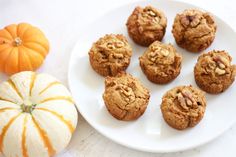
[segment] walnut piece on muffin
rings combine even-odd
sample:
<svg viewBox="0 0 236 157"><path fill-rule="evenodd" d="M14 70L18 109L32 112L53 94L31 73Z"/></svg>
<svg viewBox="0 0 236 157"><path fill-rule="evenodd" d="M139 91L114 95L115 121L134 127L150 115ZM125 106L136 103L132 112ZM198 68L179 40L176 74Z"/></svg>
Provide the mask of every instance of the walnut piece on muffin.
<svg viewBox="0 0 236 157"><path fill-rule="evenodd" d="M107 109L112 116L119 120L127 121L134 120L140 117L145 111L149 101L150 96L149 91L149 90L142 85L140 81L129 74L125 73L126 72L122 72L113 77L109 77L111 76L106 77L105 82L105 91L103 95L103 99Z"/></svg>
<svg viewBox="0 0 236 157"><path fill-rule="evenodd" d="M189 9L187 10L186 10L182 13L176 15L173 26L172 31L173 34L176 42L179 46L189 51L194 52L199 52L209 47L213 41L215 37L216 29L217 27L213 17L209 14L209 13L194 9Z"/></svg>
<svg viewBox="0 0 236 157"><path fill-rule="evenodd" d="M126 24L128 31L129 36L133 39L134 42L140 45L144 46L148 46L152 43L157 40L160 41L162 40L165 34L167 24L167 20L163 12L151 6L147 6L144 8L138 6L138 7L135 8L133 12L129 17Z"/></svg>
<svg viewBox="0 0 236 157"><path fill-rule="evenodd" d="M181 130L182 130L187 128L196 126L202 119L204 115L206 107L206 101L204 92L198 89L191 86L191 85L189 86L179 86L172 89L166 92L162 98L161 109L164 120L166 121L168 125L176 129Z"/></svg>
<svg viewBox="0 0 236 157"><path fill-rule="evenodd" d="M89 52L89 57L90 63L93 69L99 74L103 76L114 76L118 73L122 71L126 70L130 63L130 61L132 54L132 49L124 35L119 34L115 35L116 34L109 34L101 38L92 45L92 47Z"/></svg>
<svg viewBox="0 0 236 157"><path fill-rule="evenodd" d="M194 72L195 80L198 86L203 90L209 93L215 94L220 93L224 91L234 82L236 73L236 65L231 65L232 58L231 57L226 51L218 51L214 50L207 53L200 55L194 69Z"/></svg>
<svg viewBox="0 0 236 157"><path fill-rule="evenodd" d="M182 59L181 55L177 53L176 49L170 44L165 44L158 41L155 41L155 42L151 44L141 57L139 58L140 62L140 65L142 70L146 76L151 82L159 84L163 84L168 83L176 78L179 74L181 70L181 65Z"/></svg>

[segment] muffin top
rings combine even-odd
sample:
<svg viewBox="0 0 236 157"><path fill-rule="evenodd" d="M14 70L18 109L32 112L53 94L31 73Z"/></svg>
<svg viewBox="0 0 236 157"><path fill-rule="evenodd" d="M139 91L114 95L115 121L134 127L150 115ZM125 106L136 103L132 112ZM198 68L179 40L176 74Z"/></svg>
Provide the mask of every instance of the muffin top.
<svg viewBox="0 0 236 157"><path fill-rule="evenodd" d="M176 15L173 26L172 32L178 45L190 51L194 52L198 52L203 50L207 48L213 41L215 36L216 28L216 24L213 18L209 13L194 9L189 9L187 10L186 10L182 13Z"/></svg>
<svg viewBox="0 0 236 157"><path fill-rule="evenodd" d="M131 57L132 53L132 49L127 40L123 35L119 34L115 35L116 34L108 34L110 35L106 35L98 40L98 41L94 43L89 53L92 53L95 57L95 58L99 63L108 64L114 64L119 63L120 59L124 59L127 57Z"/></svg>
<svg viewBox="0 0 236 157"><path fill-rule="evenodd" d="M218 51L214 50L207 53L205 53L200 56L199 56L197 64L195 66L195 75L200 77L197 79L202 79L207 84L224 84L226 83L235 77L236 73L236 65L231 65L232 58L231 57L226 51Z"/></svg>
<svg viewBox="0 0 236 157"><path fill-rule="evenodd" d="M119 108L126 110L139 110L139 109L143 103L141 102L146 102L146 100L150 97L148 89L143 86L140 81L135 78L129 74L122 72L123 73L119 73L116 77L106 77L105 84L105 92L103 96L106 97L112 102L119 106Z"/></svg>
<svg viewBox="0 0 236 157"><path fill-rule="evenodd" d="M142 65L143 63L147 70L149 70L157 75L163 76L164 77L173 74L173 73L176 69L180 68L181 64L182 58L177 52L173 45L169 44L165 44L158 41L155 41L155 42L151 44L141 57L139 58Z"/></svg>
<svg viewBox="0 0 236 157"><path fill-rule="evenodd" d="M115 35L116 34L108 34L110 35L106 35L93 44L91 49L90 50L89 54L92 61L97 63L96 64L96 65L101 66L105 69L105 68L110 69L111 73L111 75L115 74L117 68L125 66L128 66L132 53L132 49L127 40L123 35L119 34Z"/></svg>
<svg viewBox="0 0 236 157"><path fill-rule="evenodd" d="M204 93L200 90L196 88L195 88L190 85L191 86L179 86L174 88L170 90L163 96L162 101L161 109L164 114L164 117L171 126L177 129L184 129L188 127L192 127L196 125L202 118L204 114L206 106L206 101Z"/></svg>
<svg viewBox="0 0 236 157"><path fill-rule="evenodd" d="M216 31L216 26L215 22L213 18L209 13L194 9L188 9L190 10L185 10L183 13L179 14L175 17L175 21L174 24L178 30L180 38L184 39L185 38L191 39L198 38L202 38L203 36L210 35Z"/></svg>
<svg viewBox="0 0 236 157"><path fill-rule="evenodd" d="M157 40L161 41L164 36L166 27L167 25L167 20L163 12L159 10L158 10L151 6L147 6L144 8L138 6L138 7L135 8L133 12L129 17L126 23L129 35L137 44L144 46L148 46L152 43Z"/></svg>
<svg viewBox="0 0 236 157"><path fill-rule="evenodd" d="M137 21L136 22L139 27L138 28L138 29L140 33L141 34L145 32L154 31L160 29L162 29L166 27L167 20L165 16L162 11L158 10L151 6L146 6L145 8L137 7L135 8L136 12L135 12L137 17Z"/></svg>

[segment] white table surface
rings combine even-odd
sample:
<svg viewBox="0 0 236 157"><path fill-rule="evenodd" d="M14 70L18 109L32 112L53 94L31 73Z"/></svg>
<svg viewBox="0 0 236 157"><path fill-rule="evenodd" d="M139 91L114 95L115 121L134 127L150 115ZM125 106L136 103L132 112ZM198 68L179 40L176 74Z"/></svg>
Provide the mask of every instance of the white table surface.
<svg viewBox="0 0 236 157"><path fill-rule="evenodd" d="M135 1L133 0L53 0L0 0L0 28L12 23L27 22L37 26L43 30L48 38L51 46L50 53L42 67L37 71L48 73L60 79L63 83L67 85L67 72L70 54L73 47L79 37L81 30L94 20L113 8ZM133 157L190 157L207 157L211 156L218 157L236 157L236 124L221 136L213 141L203 146L183 152L164 154L157 154L141 152L124 147L113 142L100 134L94 129L79 115L78 126L69 146L67 148L64 152L56 157ZM234 0L214 1L216 0L182 0L182 1L194 4L203 8L213 13L223 19L234 28L236 28L236 11L234 3ZM4 75L0 74L1 81L6 77Z"/></svg>

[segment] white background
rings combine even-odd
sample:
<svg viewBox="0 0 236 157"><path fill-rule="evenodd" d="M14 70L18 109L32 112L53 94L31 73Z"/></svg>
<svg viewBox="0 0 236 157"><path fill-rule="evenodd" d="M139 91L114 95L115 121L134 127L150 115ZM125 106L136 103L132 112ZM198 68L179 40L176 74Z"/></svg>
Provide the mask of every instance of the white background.
<svg viewBox="0 0 236 157"><path fill-rule="evenodd" d="M70 54L76 41L81 37L79 35L84 27L113 8L135 1L133 0L53 0L0 0L0 28L12 23L27 22L32 24L41 28L48 38L50 42L50 53L42 67L38 71L42 71L50 74L60 79L63 83L67 85L67 72ZM207 157L211 156L218 157L236 157L236 125L215 140L208 144L188 151L168 154L154 154L141 152L129 149L119 145L102 136L95 130L79 115L78 127L71 142L66 151L58 156L63 157L121 157L173 157ZM236 10L233 0L215 1L217 0L182 0L182 1L194 4L207 10L225 20L231 27L236 28ZM94 29L100 29L94 26ZM5 77L3 74L1 78Z"/></svg>

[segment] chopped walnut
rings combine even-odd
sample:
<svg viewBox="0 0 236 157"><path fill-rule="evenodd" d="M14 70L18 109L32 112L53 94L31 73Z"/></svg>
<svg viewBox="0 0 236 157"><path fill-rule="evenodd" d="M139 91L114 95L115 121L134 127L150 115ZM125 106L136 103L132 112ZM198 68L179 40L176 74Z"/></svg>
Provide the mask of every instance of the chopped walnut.
<svg viewBox="0 0 236 157"><path fill-rule="evenodd" d="M188 26L193 27L197 26L200 22L201 18L196 15L182 15L180 19L181 24L183 24L183 26L187 27Z"/></svg>
<svg viewBox="0 0 236 157"><path fill-rule="evenodd" d="M146 17L148 16L155 17L157 16L156 12L150 7L145 7L147 8L144 8L143 12L143 16Z"/></svg>
<svg viewBox="0 0 236 157"><path fill-rule="evenodd" d="M156 13L151 10L150 10L147 12L150 16L155 17L156 17Z"/></svg>
<svg viewBox="0 0 236 157"><path fill-rule="evenodd" d="M188 110L188 108L186 104L185 99L181 93L178 93L177 96L177 98L181 106L184 110Z"/></svg>
<svg viewBox="0 0 236 157"><path fill-rule="evenodd" d="M209 70L214 70L216 67L216 63L214 62L209 62L208 67L211 69Z"/></svg>
<svg viewBox="0 0 236 157"><path fill-rule="evenodd" d="M223 69L226 67L224 64L220 63L219 62L219 66L222 70Z"/></svg>
<svg viewBox="0 0 236 157"><path fill-rule="evenodd" d="M124 96L124 100L127 102L133 102L135 99L135 95L132 89L131 87L130 89L130 87L126 85L120 84L119 86L118 84L118 89L120 93Z"/></svg>
<svg viewBox="0 0 236 157"><path fill-rule="evenodd" d="M153 57L149 58L152 62L155 62L156 61L156 57Z"/></svg>
<svg viewBox="0 0 236 157"><path fill-rule="evenodd" d="M224 57L218 56L214 56L213 59L218 65L219 67L221 65L224 69L226 65L227 68L230 64L229 60Z"/></svg>
<svg viewBox="0 0 236 157"><path fill-rule="evenodd" d="M206 73L207 74L212 72L217 74L218 75L222 75L226 74L226 70L225 70L230 64L229 59L228 61L225 57L219 56L214 56L213 58L209 57L205 57L207 58L206 62L208 63L206 69L205 67Z"/></svg>
<svg viewBox="0 0 236 157"><path fill-rule="evenodd" d="M122 54L115 53L113 54L114 58L119 59L125 58L124 57L124 55Z"/></svg>
<svg viewBox="0 0 236 157"><path fill-rule="evenodd" d="M162 48L157 44L151 44L150 46L150 50L153 51L160 50Z"/></svg>
<svg viewBox="0 0 236 157"><path fill-rule="evenodd" d="M154 17L156 18L153 18L152 22L155 23L159 23L160 22L160 18L158 17Z"/></svg>
<svg viewBox="0 0 236 157"><path fill-rule="evenodd" d="M157 56L158 52L157 54L157 51L153 51L155 52L151 51L148 55L149 58L153 58Z"/></svg>
<svg viewBox="0 0 236 157"><path fill-rule="evenodd" d="M180 104L183 109L188 110L189 108L193 108L196 107L197 104L195 100L192 95L192 93L186 90L185 91L181 91L181 92L177 94L177 100L178 100Z"/></svg>
<svg viewBox="0 0 236 157"><path fill-rule="evenodd" d="M186 90L181 92L184 97L187 98L193 102L194 102L194 97L193 99L192 93Z"/></svg>
<svg viewBox="0 0 236 157"><path fill-rule="evenodd" d="M153 62L155 62L157 58L167 57L169 55L169 51L165 49L163 49L159 47L154 51L150 51L152 52L148 53L148 58Z"/></svg>
<svg viewBox="0 0 236 157"><path fill-rule="evenodd" d="M115 44L117 48L119 48L124 47L124 43L120 41L117 41Z"/></svg>
<svg viewBox="0 0 236 157"><path fill-rule="evenodd" d="M163 49L159 52L165 57L169 55L169 51L165 49Z"/></svg>
<svg viewBox="0 0 236 157"><path fill-rule="evenodd" d="M106 46L110 49L115 49L115 47L112 43L108 42Z"/></svg>
<svg viewBox="0 0 236 157"><path fill-rule="evenodd" d="M215 56L214 55L213 60L216 62L217 66L215 70L215 73L219 75L223 75L227 73L226 72L225 68L229 66L230 64L229 60L224 57L219 56Z"/></svg>
<svg viewBox="0 0 236 157"><path fill-rule="evenodd" d="M223 75L227 72L226 71L217 67L215 70L215 73L219 75Z"/></svg>
<svg viewBox="0 0 236 157"><path fill-rule="evenodd" d="M144 25L146 29L155 29L157 26L154 25L159 25L161 19L160 18L160 13L159 13L152 8L150 7L146 7L143 11L141 15L142 16L139 16L140 27L139 30L141 32L145 31L142 29L144 29L143 27ZM147 26L149 27L146 27Z"/></svg>
<svg viewBox="0 0 236 157"><path fill-rule="evenodd" d="M106 44L106 48L107 47L110 49L120 48L124 47L125 44L121 41L116 40L116 41L109 42Z"/></svg>

